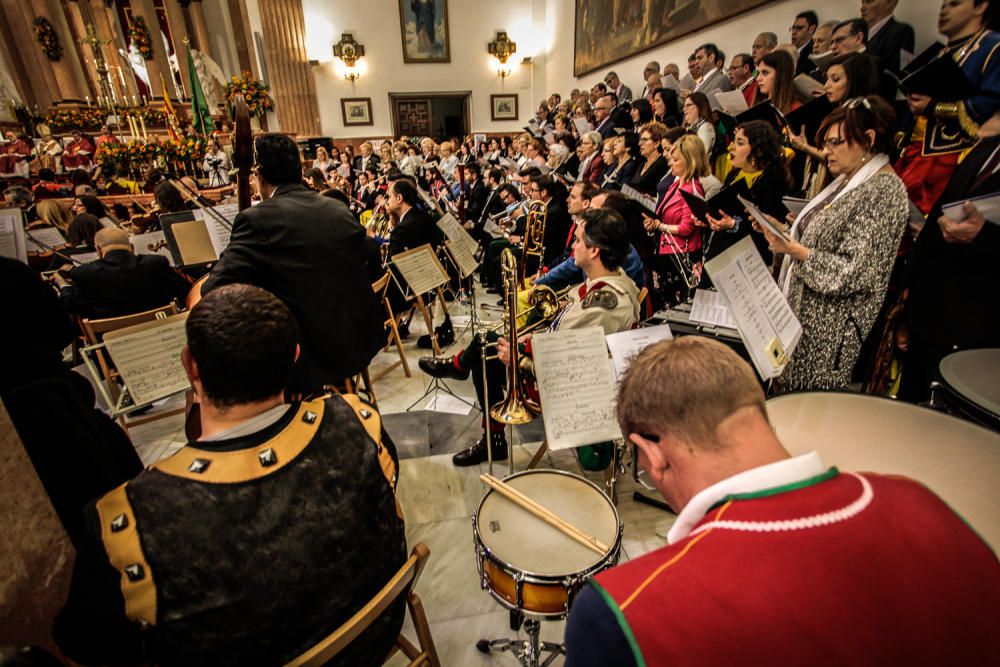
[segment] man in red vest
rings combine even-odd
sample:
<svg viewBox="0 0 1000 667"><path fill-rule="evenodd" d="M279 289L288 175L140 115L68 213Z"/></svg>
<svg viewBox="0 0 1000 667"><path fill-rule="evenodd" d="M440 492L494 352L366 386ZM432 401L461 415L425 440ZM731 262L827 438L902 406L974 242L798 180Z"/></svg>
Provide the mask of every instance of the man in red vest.
<svg viewBox="0 0 1000 667"><path fill-rule="evenodd" d="M880 665L1000 665L1000 643L995 626L1000 614L1000 565L991 549L936 495L911 479L842 472L824 465L816 451L792 458L777 439L766 415L763 394L751 368L724 344L692 335L646 348L631 364L620 387L616 410L623 431L638 448L639 462L670 505L680 511L663 548L600 574L576 597L566 628L567 666L612 665Z"/></svg>

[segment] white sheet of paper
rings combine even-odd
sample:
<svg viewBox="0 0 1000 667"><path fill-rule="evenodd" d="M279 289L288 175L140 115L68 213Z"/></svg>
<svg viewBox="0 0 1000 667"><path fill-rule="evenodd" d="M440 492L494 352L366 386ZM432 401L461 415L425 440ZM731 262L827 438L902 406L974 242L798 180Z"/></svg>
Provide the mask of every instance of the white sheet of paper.
<svg viewBox="0 0 1000 667"><path fill-rule="evenodd" d="M103 229L104 228L117 228L118 226L110 217L104 216L99 219Z"/></svg>
<svg viewBox="0 0 1000 667"><path fill-rule="evenodd" d="M449 239L445 241L446 246L452 258L459 269L463 279L474 273L479 266L474 256L464 244L456 243Z"/></svg>
<svg viewBox="0 0 1000 667"><path fill-rule="evenodd" d="M67 242L58 228L37 228L26 231L25 236L26 249L28 253L42 253L46 252L50 249L57 249L66 246Z"/></svg>
<svg viewBox="0 0 1000 667"><path fill-rule="evenodd" d="M466 398L467 403L447 393L443 392L437 392L428 402L425 406L424 410L449 414L468 415L472 408L472 399Z"/></svg>
<svg viewBox="0 0 1000 667"><path fill-rule="evenodd" d="M650 213L655 215L656 205L656 200L652 197L645 195L629 185L624 185L621 191L627 198L636 201L646 209Z"/></svg>
<svg viewBox="0 0 1000 667"><path fill-rule="evenodd" d="M492 220L488 218L484 223L484 231L494 238L499 238L503 237L503 232L497 223Z"/></svg>
<svg viewBox="0 0 1000 667"><path fill-rule="evenodd" d="M738 199L744 206L751 216L761 227L765 227L774 235L787 241L791 240L787 232L783 229L774 225L758 207L752 202L741 195L738 195Z"/></svg>
<svg viewBox="0 0 1000 667"><path fill-rule="evenodd" d="M694 322L733 329L737 329L738 325L732 316L724 297L718 291L697 288L693 301L689 319Z"/></svg>
<svg viewBox="0 0 1000 667"><path fill-rule="evenodd" d="M447 213L436 222L436 224L446 237L454 243L464 246L470 253L474 254L478 248L478 243L451 213Z"/></svg>
<svg viewBox="0 0 1000 667"><path fill-rule="evenodd" d="M162 244L165 240L165 233L161 230L133 236L130 239L133 250L136 254L158 255L164 256L168 261L171 266L175 266L172 253L170 252L169 247Z"/></svg>
<svg viewBox="0 0 1000 667"><path fill-rule="evenodd" d="M228 222L228 229L215 214L207 213L200 208L193 211L194 218L204 221L213 246L218 256L227 248L230 239L232 226L236 216L239 212L238 204L216 205L213 209Z"/></svg>
<svg viewBox="0 0 1000 667"><path fill-rule="evenodd" d="M105 335L105 345L115 365L129 390L136 405L144 405L187 389L190 385L181 361L181 350L186 344L185 325L188 313L181 313L167 318L126 328Z"/></svg>
<svg viewBox="0 0 1000 667"><path fill-rule="evenodd" d="M731 117L749 109L742 91L738 90L728 91L717 90L712 93L716 100L719 108Z"/></svg>
<svg viewBox="0 0 1000 667"><path fill-rule="evenodd" d="M611 354L616 381L620 381L632 360L636 356L645 348L660 341L674 339L668 323L654 326L642 327L612 334L606 336L606 341Z"/></svg>
<svg viewBox="0 0 1000 667"><path fill-rule="evenodd" d="M83 253L76 253L72 255L72 258L77 261L81 264L86 264L96 260L100 257L97 252L87 252Z"/></svg>
<svg viewBox="0 0 1000 667"><path fill-rule="evenodd" d="M782 202L785 206L796 218L810 201L807 199L791 197L787 196L782 198Z"/></svg>
<svg viewBox="0 0 1000 667"><path fill-rule="evenodd" d="M416 249L393 256L391 260L398 268L412 293L416 295L422 295L448 282L448 277L438 261L430 245L426 244Z"/></svg>
<svg viewBox="0 0 1000 667"><path fill-rule="evenodd" d="M677 78L673 74L669 74L661 78L661 83L664 88L670 89L680 93L681 85ZM691 82L693 89L693 79Z"/></svg>
<svg viewBox="0 0 1000 667"><path fill-rule="evenodd" d="M786 366L802 334L802 327L763 261L751 239L748 235L718 256L706 263L705 267L718 291L723 295L743 341L759 374L766 379L779 376Z"/></svg>
<svg viewBox="0 0 1000 667"><path fill-rule="evenodd" d="M0 209L0 256L6 257L27 263L27 257L21 210L17 208L10 209Z"/></svg>
<svg viewBox="0 0 1000 667"><path fill-rule="evenodd" d="M535 368L543 409L546 440L550 449L557 450L598 443L622 437L614 412L615 380L603 329L598 326L533 335L532 342Z"/></svg>
<svg viewBox="0 0 1000 667"><path fill-rule="evenodd" d="M965 201L969 201L976 206L976 207L986 220L995 224L1000 224L1000 194L994 194L946 204L942 205L942 213L949 218L957 222L966 218L963 208Z"/></svg>
<svg viewBox="0 0 1000 667"><path fill-rule="evenodd" d="M811 100L821 94L825 91L824 85L812 77L806 74L800 74L795 77L794 82L795 89L798 94L807 101Z"/></svg>
<svg viewBox="0 0 1000 667"><path fill-rule="evenodd" d="M593 125L584 118L574 118L573 121L575 127L579 135L581 136L587 132L591 131L593 129Z"/></svg>

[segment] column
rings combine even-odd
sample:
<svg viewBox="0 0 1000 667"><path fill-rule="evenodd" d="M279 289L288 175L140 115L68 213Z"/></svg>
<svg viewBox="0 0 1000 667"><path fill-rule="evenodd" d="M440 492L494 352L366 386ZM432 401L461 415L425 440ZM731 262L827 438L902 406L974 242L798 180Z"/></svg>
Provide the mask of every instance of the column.
<svg viewBox="0 0 1000 667"><path fill-rule="evenodd" d="M245 3L238 0L228 0L228 7L233 28L235 45L240 72L249 71L255 76L259 76L257 65L253 57L252 40L249 28L249 18Z"/></svg>
<svg viewBox="0 0 1000 667"><path fill-rule="evenodd" d="M184 92L187 97L191 97L191 87L187 63L187 46L184 39L190 39L187 30L182 9L177 0L165 0L164 5L166 10L169 27L181 74L181 79Z"/></svg>
<svg viewBox="0 0 1000 667"><path fill-rule="evenodd" d="M124 62L118 51L118 47L125 48L127 40L127 28L122 26L120 31L113 8L106 7L104 0L90 0L91 14L96 35L103 40L110 40L110 43L103 45L101 50L109 69L109 75L112 79L115 90L119 93L123 93L131 100L132 96L138 94L128 63ZM118 71L125 73L125 91L121 91L121 76ZM158 40L154 38L154 47ZM90 54L91 60L94 54ZM154 37L158 37L154 32Z"/></svg>
<svg viewBox="0 0 1000 667"><path fill-rule="evenodd" d="M15 41L13 28L14 22L8 15L13 5L5 0L0 0L0 48L10 69L9 74L14 80L18 95L26 106L33 106L39 103L38 98L31 84L31 78L27 64L20 49ZM0 103L7 103L3 99Z"/></svg>
<svg viewBox="0 0 1000 667"><path fill-rule="evenodd" d="M18 51L28 79L24 84L32 91L35 103L44 111L60 98L51 63L41 50L34 33L33 20L33 11L28 3L11 0L4 0L3 4L14 47Z"/></svg>
<svg viewBox="0 0 1000 667"><path fill-rule="evenodd" d="M301 0L260 0L259 5L266 48L265 55L279 124L283 132L293 132L303 136L318 135L320 131L318 104L316 97L315 84L306 53L304 35L305 28Z"/></svg>
<svg viewBox="0 0 1000 667"><path fill-rule="evenodd" d="M45 0L31 0L31 6L35 17L43 17L49 21L59 38L63 53L59 61L49 61L52 69L60 99L83 99L85 87L78 77L78 72L73 66L74 45L72 41L72 35L68 34L61 16L52 16Z"/></svg>
<svg viewBox="0 0 1000 667"><path fill-rule="evenodd" d="M214 58L211 43L211 36L208 29L204 13L202 0L191 0L189 6L189 11L194 38L193 40L197 45L198 50L210 57Z"/></svg>
<svg viewBox="0 0 1000 667"><path fill-rule="evenodd" d="M76 0L68 0L64 6L66 17L73 43L67 46L67 52L72 51L73 56L79 64L84 77L83 82L85 90L84 95L88 97L94 102L100 89L97 83L95 70L87 62L93 59L89 47L81 45L79 40L87 35L86 21L82 13L80 2Z"/></svg>

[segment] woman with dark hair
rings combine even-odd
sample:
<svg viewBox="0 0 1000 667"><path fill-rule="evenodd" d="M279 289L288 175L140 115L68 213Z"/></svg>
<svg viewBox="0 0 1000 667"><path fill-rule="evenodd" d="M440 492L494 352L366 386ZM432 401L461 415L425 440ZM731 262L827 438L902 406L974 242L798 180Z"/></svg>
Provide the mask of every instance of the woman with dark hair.
<svg viewBox="0 0 1000 667"><path fill-rule="evenodd" d="M737 126L729 151L732 167L724 182L725 188L744 180L749 190L749 197L762 211L780 220L784 219L788 212L782 200L789 192L792 185L780 136L770 123L754 120ZM718 220L709 214L708 221L711 232L706 245L705 260L715 257L745 236L750 235L766 264L772 264L773 255L764 236L759 233L751 233L751 220L745 215L734 218L724 212ZM710 279L703 273L702 286L711 285Z"/></svg>
<svg viewBox="0 0 1000 667"><path fill-rule="evenodd" d="M663 88L658 88L653 92L652 105L653 116L654 120L663 124L667 127L673 127L679 125L677 114L678 104L677 93L671 89Z"/></svg>
<svg viewBox="0 0 1000 667"><path fill-rule="evenodd" d="M304 184L311 189L317 192L322 192L328 188L324 172L320 169L316 168L311 168L306 170L305 171L303 177Z"/></svg>
<svg viewBox="0 0 1000 667"><path fill-rule="evenodd" d="M773 253L783 256L779 284L803 328L803 335L779 381L783 390L825 390L846 388L864 341L871 330L883 301L898 246L909 217L909 203L905 186L893 170L888 155L892 147L895 113L889 104L876 95L854 99L827 115L817 133L817 142L823 146L834 181L807 204L793 224L787 241L763 230Z"/></svg>
<svg viewBox="0 0 1000 667"><path fill-rule="evenodd" d="M173 184L168 181L162 181L156 188L154 192L154 198L158 208L158 214L164 214L181 212L192 209L190 204L184 199L180 192ZM158 228L158 224L154 225Z"/></svg>
<svg viewBox="0 0 1000 667"><path fill-rule="evenodd" d="M146 172L145 181L142 187L143 193L152 193L155 191L155 187L163 180L164 176L162 170L156 167L152 167Z"/></svg>
<svg viewBox="0 0 1000 667"><path fill-rule="evenodd" d="M71 212L75 214L86 213L99 218L108 217L108 212L104 204L98 197L89 195L81 195L76 198L71 207Z"/></svg>
<svg viewBox="0 0 1000 667"><path fill-rule="evenodd" d="M628 184L640 192L650 195L656 191L657 184L669 170L666 158L661 153L661 142L669 129L661 123L654 121L642 127L639 132L638 147L641 159L641 163L637 165L635 174Z"/></svg>
<svg viewBox="0 0 1000 667"><path fill-rule="evenodd" d="M620 190L623 184L630 183L638 167L640 161L639 144L639 135L634 132L626 132L611 139L613 143L613 156L615 163L614 168L606 174L602 187L613 190Z"/></svg>
<svg viewBox="0 0 1000 667"><path fill-rule="evenodd" d="M784 115L802 105L797 100L794 86L795 64L791 55L781 50L775 50L763 57L758 66L758 73L757 80L758 86L757 93L754 99L754 105L762 102L768 101Z"/></svg>
<svg viewBox="0 0 1000 667"><path fill-rule="evenodd" d="M578 140L571 134L564 134L558 138L557 143L562 145L568 150L568 156L555 171L559 174L569 174L575 176L579 173L580 159L576 151Z"/></svg>
<svg viewBox="0 0 1000 667"><path fill-rule="evenodd" d="M699 92L693 92L686 99L683 106L683 116L684 126L687 131L698 136L702 141L708 155L712 155L716 137L711 106L706 95Z"/></svg>
<svg viewBox="0 0 1000 667"><path fill-rule="evenodd" d="M73 254L74 251L79 252L94 252L94 235L104 227L99 218L88 213L82 213L75 216L70 223L67 232L67 242L73 247L68 254Z"/></svg>
<svg viewBox="0 0 1000 667"><path fill-rule="evenodd" d="M652 121L653 119L653 111L650 102L645 98L640 98L632 102L630 112L635 128Z"/></svg>

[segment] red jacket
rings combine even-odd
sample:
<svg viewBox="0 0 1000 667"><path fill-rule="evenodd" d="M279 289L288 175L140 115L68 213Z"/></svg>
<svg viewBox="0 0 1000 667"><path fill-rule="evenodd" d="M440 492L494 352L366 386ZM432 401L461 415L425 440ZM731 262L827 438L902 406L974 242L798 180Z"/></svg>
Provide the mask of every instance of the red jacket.
<svg viewBox="0 0 1000 667"><path fill-rule="evenodd" d="M666 193L657 210L657 217L661 223L680 227L678 232L672 235L662 232L660 236L659 254L690 253L701 249L702 245L700 228L695 224L695 218L683 197L677 190L681 189L704 197L704 191L698 179L693 179L689 182L682 184L678 178Z"/></svg>
<svg viewBox="0 0 1000 667"><path fill-rule="evenodd" d="M599 184L602 175L605 167L602 156L599 152L589 164L586 171L582 176L582 180L593 183Z"/></svg>

